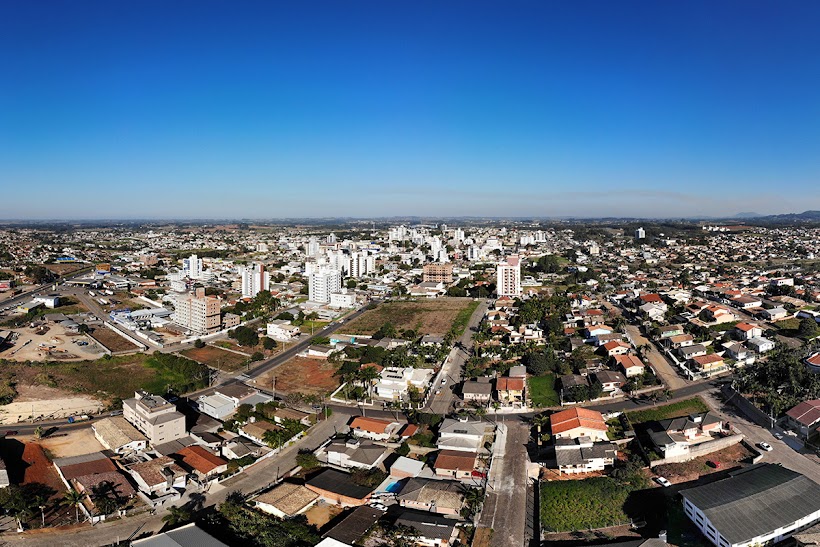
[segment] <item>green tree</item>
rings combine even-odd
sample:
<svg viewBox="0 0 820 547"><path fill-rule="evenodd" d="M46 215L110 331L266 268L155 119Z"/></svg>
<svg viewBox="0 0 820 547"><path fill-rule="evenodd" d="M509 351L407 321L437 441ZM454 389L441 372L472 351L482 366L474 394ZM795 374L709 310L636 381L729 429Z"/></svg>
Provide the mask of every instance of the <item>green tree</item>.
<svg viewBox="0 0 820 547"><path fill-rule="evenodd" d="M818 333L818 327L816 321L812 318L803 318L800 322L798 331L798 335L802 338L806 339L810 339L816 337Z"/></svg>
<svg viewBox="0 0 820 547"><path fill-rule="evenodd" d="M61 501L61 504L68 507L75 507L75 516L76 522L79 522L79 507L83 502L85 498L85 494L81 493L76 490L72 488L65 492Z"/></svg>
<svg viewBox="0 0 820 547"><path fill-rule="evenodd" d="M276 348L278 344L275 340L269 337L266 336L262 338L263 349L268 350L272 350Z"/></svg>
<svg viewBox="0 0 820 547"><path fill-rule="evenodd" d="M200 339L196 339L194 343L195 348L201 348L205 347L205 342Z"/></svg>
<svg viewBox="0 0 820 547"><path fill-rule="evenodd" d="M191 521L193 517L192 512L188 509L182 506L170 506L168 509L168 513L162 517L162 520L170 529L178 525Z"/></svg>
<svg viewBox="0 0 820 547"><path fill-rule="evenodd" d="M296 462L302 469L306 471L310 471L319 467L320 463L317 457L312 452L306 451L304 452L300 451L296 457Z"/></svg>

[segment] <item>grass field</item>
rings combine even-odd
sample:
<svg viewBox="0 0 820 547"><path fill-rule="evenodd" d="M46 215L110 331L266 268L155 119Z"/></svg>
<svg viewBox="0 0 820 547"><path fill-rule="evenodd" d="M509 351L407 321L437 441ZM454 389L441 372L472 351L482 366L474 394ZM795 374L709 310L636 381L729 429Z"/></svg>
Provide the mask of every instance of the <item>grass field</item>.
<svg viewBox="0 0 820 547"><path fill-rule="evenodd" d="M694 413L706 412L710 409L700 397L695 397L666 405L658 406L636 411L627 412L626 414L630 421L633 425L683 416Z"/></svg>
<svg viewBox="0 0 820 547"><path fill-rule="evenodd" d="M391 322L399 331L406 330L414 330L420 335L445 335L454 325L462 331L466 325L477 303L467 298L441 298L413 301L394 301L381 304L376 308L368 311L346 325L343 329L345 333L354 334L373 335L384 323Z"/></svg>
<svg viewBox="0 0 820 547"><path fill-rule="evenodd" d="M528 378L528 388L530 397L534 406L541 408L560 405L560 401L558 393L554 390L555 378L551 373L544 376L532 377Z"/></svg>
<svg viewBox="0 0 820 547"><path fill-rule="evenodd" d="M225 350L218 347L208 346L201 348L194 348L181 352L181 355L212 367L228 372L233 372L238 370L244 366L248 358L242 355Z"/></svg>
<svg viewBox="0 0 820 547"><path fill-rule="evenodd" d="M632 489L628 484L622 484L609 477L596 477L583 480L553 481L541 483L540 513L542 524L545 530L555 532L594 529L628 523L629 519L623 508Z"/></svg>

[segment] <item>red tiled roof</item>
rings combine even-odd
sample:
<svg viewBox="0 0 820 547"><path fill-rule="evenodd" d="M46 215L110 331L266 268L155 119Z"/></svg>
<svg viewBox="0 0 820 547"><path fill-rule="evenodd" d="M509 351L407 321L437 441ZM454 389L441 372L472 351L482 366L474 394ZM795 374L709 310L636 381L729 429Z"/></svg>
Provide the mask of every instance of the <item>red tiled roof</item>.
<svg viewBox="0 0 820 547"><path fill-rule="evenodd" d="M474 469L477 453L451 450L441 450L437 456L433 467L436 469L465 471Z"/></svg>
<svg viewBox="0 0 820 547"><path fill-rule="evenodd" d="M225 460L213 454L201 446L193 445L182 449L177 453L185 464L199 472L205 474L209 473L218 467L228 464Z"/></svg>
<svg viewBox="0 0 820 547"><path fill-rule="evenodd" d="M523 391L525 384L525 378L515 378L503 377L497 379L497 391Z"/></svg>
<svg viewBox="0 0 820 547"><path fill-rule="evenodd" d="M551 428L553 435L571 430L580 427L605 431L608 429L604 421L601 413L593 410L581 408L573 408L556 413L550 416Z"/></svg>
<svg viewBox="0 0 820 547"><path fill-rule="evenodd" d="M386 432L386 429L394 422L375 418L369 418L360 416L353 419L349 425L350 429L358 429L369 432L381 434Z"/></svg>
<svg viewBox="0 0 820 547"><path fill-rule="evenodd" d="M723 361L722 357L716 354L709 354L693 357L693 360L697 363L701 365L705 365L712 364L718 362Z"/></svg>
<svg viewBox="0 0 820 547"><path fill-rule="evenodd" d="M626 369L632 367L639 367L643 368L645 366L640 359L636 355L630 354L626 354L624 355L616 355L614 358L618 364L622 366Z"/></svg>

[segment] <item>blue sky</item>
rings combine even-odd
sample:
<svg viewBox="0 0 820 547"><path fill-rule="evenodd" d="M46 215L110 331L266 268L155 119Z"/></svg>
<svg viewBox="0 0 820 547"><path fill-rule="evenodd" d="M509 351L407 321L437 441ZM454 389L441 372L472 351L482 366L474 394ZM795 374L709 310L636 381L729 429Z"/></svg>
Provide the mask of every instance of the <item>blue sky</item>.
<svg viewBox="0 0 820 547"><path fill-rule="evenodd" d="M731 215L743 211L770 213L820 209L820 5L815 2L705 2L389 1L219 2L206 0L118 2L5 0L0 7L0 218L269 218L299 216L483 215L506 216L650 216Z"/></svg>

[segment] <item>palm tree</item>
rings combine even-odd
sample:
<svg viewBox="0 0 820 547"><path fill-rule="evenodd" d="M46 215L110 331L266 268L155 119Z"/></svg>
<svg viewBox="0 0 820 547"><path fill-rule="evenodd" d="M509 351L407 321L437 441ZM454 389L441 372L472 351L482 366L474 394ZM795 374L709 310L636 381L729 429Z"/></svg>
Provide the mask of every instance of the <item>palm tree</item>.
<svg viewBox="0 0 820 547"><path fill-rule="evenodd" d="M380 378L380 374L376 368L372 366L367 366L359 371L358 377L365 385L367 389L368 397L372 396L371 395L373 385L373 381Z"/></svg>
<svg viewBox="0 0 820 547"><path fill-rule="evenodd" d="M170 506L168 509L169 513L162 517L162 521L170 527L176 526L178 524L191 520L192 516L191 511L182 506Z"/></svg>
<svg viewBox="0 0 820 547"><path fill-rule="evenodd" d="M542 413L537 415L533 417L532 422L536 426L537 430L537 444L540 448L542 441L542 427L548 423L549 423L549 417L546 413Z"/></svg>
<svg viewBox="0 0 820 547"><path fill-rule="evenodd" d="M72 488L68 490L64 493L63 499L60 504L62 505L75 508L75 514L76 522L79 522L79 507L83 502L85 498L85 494L81 493L76 490Z"/></svg>

